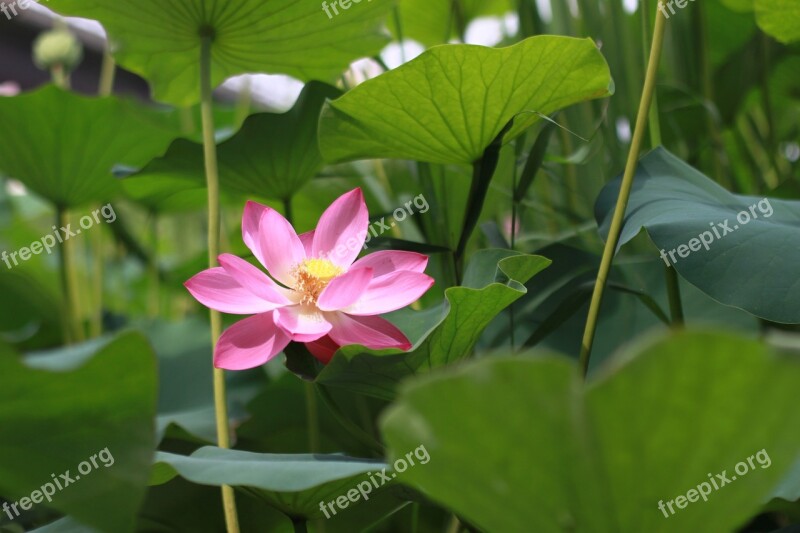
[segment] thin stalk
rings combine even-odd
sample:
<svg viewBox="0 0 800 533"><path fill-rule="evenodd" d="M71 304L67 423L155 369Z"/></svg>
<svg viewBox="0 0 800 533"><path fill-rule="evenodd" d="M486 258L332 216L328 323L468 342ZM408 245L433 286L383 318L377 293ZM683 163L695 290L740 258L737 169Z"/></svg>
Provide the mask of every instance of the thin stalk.
<svg viewBox="0 0 800 533"><path fill-rule="evenodd" d="M310 453L318 453L320 450L320 441L319 418L317 397L314 382L304 382L306 406L307 423L308 441Z"/></svg>
<svg viewBox="0 0 800 533"><path fill-rule="evenodd" d="M405 64L407 60L406 57L404 45L404 37L402 21L400 14L399 7L395 5L392 12L392 20L395 26L396 33L400 51L401 61L402 64ZM388 68L385 70L389 70Z"/></svg>
<svg viewBox="0 0 800 533"><path fill-rule="evenodd" d="M93 298L92 312L90 322L90 337L94 338L102 335L103 327L103 293L104 271L104 235L100 228L97 229L91 233L90 242L92 270L91 291Z"/></svg>
<svg viewBox="0 0 800 533"><path fill-rule="evenodd" d="M91 233L90 246L92 253L91 263L92 267L91 292L93 296L92 309L90 324L90 337L97 337L101 335L103 327L102 314L103 307L104 257L104 235L99 229ZM116 65L107 45L104 51L98 87L98 96L103 97L110 96L113 91L113 85Z"/></svg>
<svg viewBox="0 0 800 533"><path fill-rule="evenodd" d="M213 102L211 80L211 45L213 37L208 31L202 34L200 58L201 112L202 117L204 158L208 195L208 252L210 269L218 266L217 258L220 250L220 235L221 229L218 168L214 129ZM226 400L225 374L223 370L214 367L213 377L215 412L217 431L217 443L220 448L230 448L230 431ZM233 487L222 485L222 494L227 533L239 533L239 526ZM221 334L222 326L221 316L219 312L210 309L212 352Z"/></svg>
<svg viewBox="0 0 800 533"><path fill-rule="evenodd" d="M473 173L470 190L459 240L454 255L458 284L462 281L464 257L469 240L478 223L490 187L491 181L497 168L504 136L514 123L510 120L492 142L484 151L481 157L473 163Z"/></svg>
<svg viewBox="0 0 800 533"><path fill-rule="evenodd" d="M116 67L115 61L109 50L107 45L103 55L101 70L98 89L98 93L101 97L110 95L113 93L113 89Z"/></svg>
<svg viewBox="0 0 800 533"><path fill-rule="evenodd" d="M710 45L708 41L708 23L707 16L703 5L697 5L695 13L698 44L697 51L699 59L699 65L703 96L706 106L711 106L714 98L713 68L710 61L709 54ZM725 152L722 136L716 116L709 107L706 111L706 122L711 144L712 162L714 177L717 182L729 188L733 187L732 182L728 177L722 163Z"/></svg>
<svg viewBox="0 0 800 533"><path fill-rule="evenodd" d="M306 407L306 416L308 439L308 444L310 453L318 453L320 450L320 439L319 408L314 382L304 382L304 386ZM282 200L284 213L285 218L291 223L293 223L293 213L291 197L287 197Z"/></svg>
<svg viewBox="0 0 800 533"><path fill-rule="evenodd" d="M423 219L422 224L426 231L428 242L452 249L449 218L440 205L447 205L447 198L438 194L438 189L445 195L447 190L446 186L437 187L434 181L431 164L422 162L417 162L417 170L423 192L431 207L432 212L439 214L432 219ZM442 270L445 279L446 287L458 286L458 278L455 254L454 251L449 254L445 264L443 259ZM444 176L440 174L440 179L445 180Z"/></svg>
<svg viewBox="0 0 800 533"><path fill-rule="evenodd" d="M70 82L69 77L64 66L60 64L56 64L51 67L51 77L54 84L58 87L64 90L70 90Z"/></svg>
<svg viewBox="0 0 800 533"><path fill-rule="evenodd" d="M284 212L284 216L290 224L293 224L293 213L291 197L287 197L282 200L283 208Z"/></svg>
<svg viewBox="0 0 800 533"><path fill-rule="evenodd" d="M578 194L579 188L579 183L576 165L572 163L568 163L565 167L565 180L567 185L568 203L573 213L579 213L580 209L580 200ZM573 153L574 147L571 134L568 129L569 125L568 119L565 114L563 118L563 124L564 128L560 128L559 134L561 143L563 147L563 152L565 157L569 156Z"/></svg>
<svg viewBox="0 0 800 533"><path fill-rule="evenodd" d="M250 77L246 77L240 91L236 104L236 123L240 128L250 113L252 105L252 85Z"/></svg>
<svg viewBox="0 0 800 533"><path fill-rule="evenodd" d="M76 268L75 242L67 238L61 243L60 260L60 272L65 304L64 308L66 341L69 344L85 341L85 337L81 317L81 308L79 299L78 280L78 274ZM57 227L68 227L70 219L68 211L63 207L58 206L57 211Z"/></svg>
<svg viewBox="0 0 800 533"><path fill-rule="evenodd" d="M684 316L678 276L676 271L673 267L665 265L665 278L670 312L671 324L675 327L681 327L684 322ZM660 126L659 109L657 91L654 90L649 115L649 127L651 147L662 145L662 135ZM650 12L650 0L642 0L642 10L643 44L644 56L647 57L648 53L647 39L649 35L648 17ZM709 127L711 132L715 127L714 120L710 116ZM704 91L711 91L710 87L704 83ZM702 6L697 7L702 13ZM716 153L713 160L717 161ZM710 98L710 93L705 97Z"/></svg>
<svg viewBox="0 0 800 533"><path fill-rule="evenodd" d="M515 250L516 242L517 220L519 202L517 201L516 194L518 183L518 162L522 154L527 136L523 133L517 140L515 144L515 157L512 174L511 205L511 233L509 238L511 251ZM515 307L513 303L509 306L510 347L513 354L515 347Z"/></svg>
<svg viewBox="0 0 800 533"><path fill-rule="evenodd" d="M317 389L325 405L336 420L357 440L363 445L368 448L378 456L384 456L385 450L382 444L346 416L341 410L327 389L323 385L319 385Z"/></svg>
<svg viewBox="0 0 800 533"><path fill-rule="evenodd" d="M152 317L157 317L160 312L160 283L158 257L159 220L156 212L151 212L150 227L150 245L151 255L149 263L147 266L148 270L149 287L148 308L148 315Z"/></svg>
<svg viewBox="0 0 800 533"><path fill-rule="evenodd" d="M674 267L668 266L664 266L670 313L670 320L673 328L680 328L684 323L684 316L678 276Z"/></svg>
<svg viewBox="0 0 800 533"><path fill-rule="evenodd" d="M180 128L182 136L188 137L193 136L196 128L195 123L195 119L192 108L186 107L181 107L179 111Z"/></svg>
<svg viewBox="0 0 800 533"><path fill-rule="evenodd" d="M662 144L662 140L657 92L654 90L652 103L649 113L649 129L651 146L655 147ZM650 0L641 0L640 6L641 12L642 36L642 48L644 52L644 58L648 57L648 53L649 47L648 43L651 39L649 27L649 18L651 15Z"/></svg>
<svg viewBox="0 0 800 533"><path fill-rule="evenodd" d="M638 159L644 139L649 111L655 87L665 31L666 20L662 12L657 10L655 26L646 75L630 149L625 170L616 206L593 293L582 342L580 357L580 363L584 376L588 372L589 362L597 326L603 295L619 240L625 213L628 204Z"/></svg>
<svg viewBox="0 0 800 533"><path fill-rule="evenodd" d="M450 523L447 528L447 533L458 533L461 528L461 523L458 517L454 513L451 517Z"/></svg>
<svg viewBox="0 0 800 533"><path fill-rule="evenodd" d="M464 13L461 5L460 0L451 0L451 7L448 24L447 25L447 34L446 34L443 42L448 43L450 40L450 36L454 29L456 32L461 43L465 42L466 24Z"/></svg>

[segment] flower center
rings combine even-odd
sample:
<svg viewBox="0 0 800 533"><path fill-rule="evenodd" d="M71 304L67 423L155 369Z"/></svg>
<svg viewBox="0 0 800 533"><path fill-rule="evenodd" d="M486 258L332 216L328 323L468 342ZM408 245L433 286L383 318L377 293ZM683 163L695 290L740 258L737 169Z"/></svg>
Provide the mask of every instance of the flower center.
<svg viewBox="0 0 800 533"><path fill-rule="evenodd" d="M331 280L344 273L343 269L337 266L327 259L313 258L315 259L307 259L301 263L293 270L293 274L295 281L294 290L302 295L302 303L307 304L316 304L318 297Z"/></svg>

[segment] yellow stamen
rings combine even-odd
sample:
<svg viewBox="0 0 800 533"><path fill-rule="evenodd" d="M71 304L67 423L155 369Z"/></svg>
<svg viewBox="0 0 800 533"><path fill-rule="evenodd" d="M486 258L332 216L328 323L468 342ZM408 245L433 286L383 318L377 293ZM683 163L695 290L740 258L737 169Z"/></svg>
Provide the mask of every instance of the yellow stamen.
<svg viewBox="0 0 800 533"><path fill-rule="evenodd" d="M293 274L295 281L294 290L301 294L303 304L316 304L318 297L331 280L344 273L344 270L326 259L313 258L305 260L294 269Z"/></svg>

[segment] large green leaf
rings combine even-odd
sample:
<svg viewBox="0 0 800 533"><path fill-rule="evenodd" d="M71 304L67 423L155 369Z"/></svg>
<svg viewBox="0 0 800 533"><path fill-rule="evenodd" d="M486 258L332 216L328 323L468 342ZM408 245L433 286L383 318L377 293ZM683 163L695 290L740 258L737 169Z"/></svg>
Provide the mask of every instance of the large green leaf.
<svg viewBox="0 0 800 533"><path fill-rule="evenodd" d="M327 502L345 494L360 482L370 478L365 473L378 471L388 466L382 462L335 455L301 455L262 454L211 447L198 449L190 457L161 452L157 454L152 480L153 484L162 484L178 475L195 483L214 486L225 485L247 488L289 516L301 518L315 518L323 516L319 506L321 501Z"/></svg>
<svg viewBox="0 0 800 533"><path fill-rule="evenodd" d="M430 49L411 62L360 85L324 108L320 126L320 147L326 160L335 161L375 158L411 159L434 163L471 163L477 160L513 118L515 122L503 140L510 141L545 115L578 102L611 95L613 88L608 65L592 40L555 36L536 36L510 47L497 49L471 45L446 45Z"/></svg>
<svg viewBox="0 0 800 533"><path fill-rule="evenodd" d="M278 200L290 198L322 169L323 163L317 144L317 130L319 113L326 99L338 96L342 91L323 83L311 82L305 86L295 106L285 114L262 113L250 115L238 133L218 146L218 157L221 187L230 193L240 193ZM173 142L166 155L153 161L133 176L123 181L123 187L129 195L154 209L174 208L182 205L191 206L199 193L204 194L203 145L182 139Z"/></svg>
<svg viewBox="0 0 800 533"><path fill-rule="evenodd" d="M655 244L666 256L665 263L672 264L672 256L676 259L674 267L685 279L721 303L742 309L758 317L781 323L800 323L800 285L797 281L797 266L800 261L800 235L797 230L800 219L800 202L733 195L664 149L659 147L640 161L621 236L620 245L630 241L644 227ZM596 214L603 236L607 234L619 188L619 179L604 188L597 201ZM706 241L713 240L706 249L699 240L701 233ZM738 218L740 212L747 212L747 217Z"/></svg>
<svg viewBox="0 0 800 533"><path fill-rule="evenodd" d="M585 387L573 362L552 356L529 358L488 358L453 371L416 380L405 387L400 401L387 412L381 428L394 456L422 443L432 459L423 467L409 468L402 479L486 531L593 532L645 531L649 532L730 531L756 513L797 456L800 438L800 413L793 407L800 367L796 359L776 356L763 343L730 334L686 332L638 345L618 355L600 379ZM712 485L703 486L708 501L672 503L673 515L665 503L696 489L692 497L698 501L697 485L709 482L710 474L725 474L731 482L714 491ZM667 517L657 505L664 500Z"/></svg>
<svg viewBox="0 0 800 533"><path fill-rule="evenodd" d="M0 98L0 136L4 139L0 146L0 171L23 182L29 188L55 204L69 207L90 202L108 200L117 190L118 186L111 169L117 164L140 166L163 152L174 135L156 113L133 103L113 98L87 98L50 86L14 97Z"/></svg>
<svg viewBox="0 0 800 533"><path fill-rule="evenodd" d="M113 341L96 341L84 347L31 356L22 361L14 357L0 355L0 372L3 382L0 392L0 490L6 498L17 501L53 481L52 474L67 483L60 475L68 472L74 483L55 493L51 502L42 501L41 505L58 510L100 530L114 533L132 531L137 510L143 498L155 445L153 421L156 407L156 372L154 355L144 338L136 333L122 334ZM85 472L84 462L93 458L98 467Z"/></svg>
<svg viewBox="0 0 800 533"><path fill-rule="evenodd" d="M200 84L199 61L203 34L212 36L212 82L215 87L228 77L249 72L284 73L306 81L314 79L332 82L353 60L377 53L388 41L382 30L383 21L392 5L390 0L356 3L332 19L326 15L319 2L288 0L179 0L168 2L157 0L138 0L134 2L121 2L117 0L49 0L48 7L62 14L95 19L102 23L115 45L115 57L123 67L150 80L155 99L177 105L188 105L198 101Z"/></svg>
<svg viewBox="0 0 800 533"><path fill-rule="evenodd" d="M757 22L760 28L765 32L782 42L787 43L800 41L800 3L795 0L755 0L754 4Z"/></svg>
<svg viewBox="0 0 800 533"><path fill-rule="evenodd" d="M419 312L400 315L396 321L414 342L415 346L408 352L399 353L395 350L372 351L357 345L344 347L318 375L316 380L321 384L345 388L384 399L393 399L398 384L404 377L449 364L468 357L486 326L502 311L526 293L524 283L551 264L548 259L505 250L482 250L473 257L467 269L462 286L445 290L445 300L441 305Z"/></svg>

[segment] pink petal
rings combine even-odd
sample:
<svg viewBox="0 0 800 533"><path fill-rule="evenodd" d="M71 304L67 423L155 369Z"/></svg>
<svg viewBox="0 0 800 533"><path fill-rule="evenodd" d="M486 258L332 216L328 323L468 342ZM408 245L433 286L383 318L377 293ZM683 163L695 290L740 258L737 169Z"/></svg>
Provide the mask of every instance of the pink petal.
<svg viewBox="0 0 800 533"><path fill-rule="evenodd" d="M326 335L318 340L304 344L312 355L324 364L328 364L340 346L333 341L330 336Z"/></svg>
<svg viewBox="0 0 800 533"><path fill-rule="evenodd" d="M304 247L306 253L306 257L312 257L312 251L313 241L315 233L315 229L302 234L299 237Z"/></svg>
<svg viewBox="0 0 800 533"><path fill-rule="evenodd" d="M262 216L260 224L259 235L260 248L262 255L261 261L273 278L288 287L292 286L294 282L292 271L295 267L304 261L306 257L303 245L290 223L277 211L268 208Z"/></svg>
<svg viewBox="0 0 800 533"><path fill-rule="evenodd" d="M248 262L236 256L229 254L223 254L218 257L218 261L227 273L237 281L240 285L261 298L265 300L282 306L293 304L281 291L286 291L278 286L272 279L259 269Z"/></svg>
<svg viewBox="0 0 800 533"><path fill-rule="evenodd" d="M362 269L351 269L346 273L333 279L322 292L318 297L317 306L321 311L336 311L352 305L359 299L370 284L373 276L373 271L369 268Z"/></svg>
<svg viewBox="0 0 800 533"><path fill-rule="evenodd" d="M364 293L353 305L342 310L348 314L355 315L378 315L402 308L418 300L434 283L434 279L422 273L407 271L398 271L373 279Z"/></svg>
<svg viewBox="0 0 800 533"><path fill-rule="evenodd" d="M373 349L398 348L402 350L407 350L411 348L411 343L401 331L385 319L375 316L350 316L340 312L325 314L333 326L329 334L333 341L342 346L352 344L360 344L368 348Z"/></svg>
<svg viewBox="0 0 800 533"><path fill-rule="evenodd" d="M312 248L312 256L326 258L338 266L348 268L357 257L365 242L369 223L367 209L361 188L357 188L345 194L332 203L320 218L314 236Z"/></svg>
<svg viewBox="0 0 800 533"><path fill-rule="evenodd" d="M248 201L245 206L243 215L242 226L242 234L244 243L253 253L260 263L264 264L259 235L261 218L266 211L270 209L269 207L252 201Z"/></svg>
<svg viewBox="0 0 800 533"><path fill-rule="evenodd" d="M224 313L248 315L267 312L279 307L277 303L268 301L258 296L244 287L221 267L217 267L200 272L184 284L187 289L199 302L207 307Z"/></svg>
<svg viewBox="0 0 800 533"><path fill-rule="evenodd" d="M331 329L331 325L319 311L315 307L307 305L296 305L279 308L275 314L275 323L290 336L291 340L299 342L309 342L317 340L327 334Z"/></svg>
<svg viewBox="0 0 800 533"><path fill-rule="evenodd" d="M245 207L242 225L243 239L246 246L250 249L261 264L268 270L272 277L287 286L291 286L293 282L291 275L292 268L303 261L306 257L304 248L293 227L281 214L269 207L249 200Z"/></svg>
<svg viewBox="0 0 800 533"><path fill-rule="evenodd" d="M229 370L243 370L260 366L273 358L285 348L290 339L283 331L274 324L273 312L256 315L238 322L223 332L215 348L214 361L214 367Z"/></svg>
<svg viewBox="0 0 800 533"><path fill-rule="evenodd" d="M423 272L427 266L428 262L428 257L419 253L404 251L385 250L376 252L363 257L355 262L351 268L373 268L373 278L377 278L396 271L404 271Z"/></svg>

